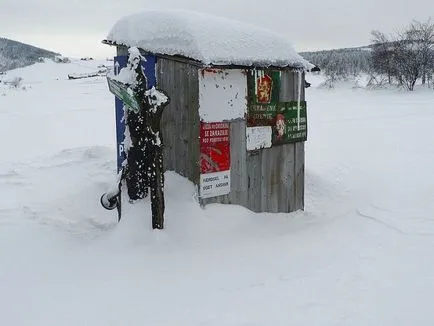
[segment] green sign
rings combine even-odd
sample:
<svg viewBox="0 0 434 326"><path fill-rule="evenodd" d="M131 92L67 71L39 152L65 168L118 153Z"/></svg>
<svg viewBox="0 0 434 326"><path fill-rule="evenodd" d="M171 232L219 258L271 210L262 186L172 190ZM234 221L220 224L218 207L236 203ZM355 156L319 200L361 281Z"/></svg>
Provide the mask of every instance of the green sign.
<svg viewBox="0 0 434 326"><path fill-rule="evenodd" d="M271 126L273 131L272 136L272 144L276 145L288 143L306 141L307 137L307 106L305 101L280 101L281 81L281 72L276 70L266 71L252 71L248 79L249 86L248 93L248 110L247 127L262 126ZM288 86L293 87L296 85L289 85Z"/></svg>
<svg viewBox="0 0 434 326"><path fill-rule="evenodd" d="M140 110L140 106L138 101L134 93L131 88L130 89L127 85L113 79L108 76L107 75L107 79L110 92L112 93L121 100L124 104L126 106L133 110L135 112L139 112Z"/></svg>
<svg viewBox="0 0 434 326"><path fill-rule="evenodd" d="M299 106L298 101L292 101L290 102L283 102L273 105L252 105L249 107L248 122L248 127L257 126L271 126L273 131L272 138L272 144L274 145L295 142L306 141L307 137L307 117L306 102L302 101Z"/></svg>

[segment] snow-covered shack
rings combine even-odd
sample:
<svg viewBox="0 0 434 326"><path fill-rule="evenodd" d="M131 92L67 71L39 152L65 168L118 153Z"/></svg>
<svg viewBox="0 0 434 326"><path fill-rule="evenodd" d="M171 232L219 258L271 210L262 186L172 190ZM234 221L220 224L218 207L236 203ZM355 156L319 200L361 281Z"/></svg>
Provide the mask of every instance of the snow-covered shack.
<svg viewBox="0 0 434 326"><path fill-rule="evenodd" d="M155 86L165 91L171 99L163 114L161 127L164 146L164 162L166 170L172 170L189 179L196 185L201 204L216 203L238 204L256 212L289 212L304 208L304 170L305 160L304 143L307 138L307 119L304 87L304 72L313 67L296 53L290 42L283 36L251 25L201 13L176 10L143 12L122 18L116 23L103 43L116 46L115 72L126 65L129 47L138 47L146 60L143 66L149 87ZM124 133L122 101L116 100L118 149L118 165L123 159L123 141Z"/></svg>

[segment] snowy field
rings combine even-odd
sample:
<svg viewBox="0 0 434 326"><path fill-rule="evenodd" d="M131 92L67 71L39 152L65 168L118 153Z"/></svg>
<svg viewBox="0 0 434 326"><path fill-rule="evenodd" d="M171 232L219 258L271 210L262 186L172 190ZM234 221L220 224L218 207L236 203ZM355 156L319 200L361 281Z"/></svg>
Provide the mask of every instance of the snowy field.
<svg viewBox="0 0 434 326"><path fill-rule="evenodd" d="M342 84L331 90L316 87L322 81L319 77L309 76L312 87L307 90L309 132L306 147L306 211L289 214L255 214L236 206L210 205L203 210L195 203L193 185L171 171L166 174L166 230L151 231L149 202L126 207L123 222L116 224L116 213L104 210L99 203L99 197L115 179L115 159L114 100L103 77L68 81L67 74L94 71L100 62L75 61L69 64L44 63L9 72L2 80L21 76L24 88L14 89L0 83L0 324L11 326L118 326L122 325L231 326L343 325L383 326L434 325L434 271L434 91L420 88L415 91L353 89L350 84Z"/></svg>

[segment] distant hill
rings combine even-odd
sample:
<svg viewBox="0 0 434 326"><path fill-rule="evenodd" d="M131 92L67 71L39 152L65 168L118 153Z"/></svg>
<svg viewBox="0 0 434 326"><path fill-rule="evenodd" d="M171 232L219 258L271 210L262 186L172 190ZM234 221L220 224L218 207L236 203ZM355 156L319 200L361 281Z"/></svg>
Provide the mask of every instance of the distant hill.
<svg viewBox="0 0 434 326"><path fill-rule="evenodd" d="M30 65L35 63L41 60L41 58L53 58L60 54L43 49L30 45L0 37L0 72L9 70Z"/></svg>
<svg viewBox="0 0 434 326"><path fill-rule="evenodd" d="M328 50L324 50L312 52L301 52L300 55L313 64L319 67L322 71L326 72L332 71L338 74L350 74L355 75L361 72L367 72L369 68L369 63L371 56L372 44L367 46L349 48L345 48Z"/></svg>

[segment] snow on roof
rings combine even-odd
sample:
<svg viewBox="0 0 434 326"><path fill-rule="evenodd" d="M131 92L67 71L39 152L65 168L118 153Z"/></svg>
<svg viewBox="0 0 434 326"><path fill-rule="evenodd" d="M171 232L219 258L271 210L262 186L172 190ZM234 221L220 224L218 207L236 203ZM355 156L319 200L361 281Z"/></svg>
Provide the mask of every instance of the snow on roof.
<svg viewBox="0 0 434 326"><path fill-rule="evenodd" d="M288 66L307 69L314 67L299 55L294 49L290 41L280 34L248 24L221 17L196 12L181 10L150 10L121 18L113 27L107 37L106 41L120 45L135 46L154 54L179 55L194 59L206 64L218 65L267 66Z"/></svg>

